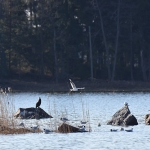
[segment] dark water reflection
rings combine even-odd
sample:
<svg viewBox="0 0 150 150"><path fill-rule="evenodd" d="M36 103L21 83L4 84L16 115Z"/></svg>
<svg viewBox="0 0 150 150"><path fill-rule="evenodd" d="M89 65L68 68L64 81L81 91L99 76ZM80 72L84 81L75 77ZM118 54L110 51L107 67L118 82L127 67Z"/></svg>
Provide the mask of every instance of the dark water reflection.
<svg viewBox="0 0 150 150"><path fill-rule="evenodd" d="M15 107L15 112L19 108L34 107L39 97L41 97L42 101L41 107L47 112L51 114L55 118L51 119L31 120L23 120L27 127L29 127L35 124L39 124L39 125L42 130L44 127L49 128L55 128L61 123L59 117L66 116L70 120L69 123L75 126L79 125L81 120L88 120L89 122L88 127L91 126L93 132L87 133L74 133L64 134L56 133L46 134L40 133L36 134L16 135L0 135L0 149L58 149L75 149L73 150L82 149L91 149L112 150L116 149L121 150L126 149L130 149L148 150L150 145L150 127L144 124L144 119L146 114L149 113L150 107L149 105L150 93L89 93L67 94L33 93L15 93L17 94L8 95L8 97L14 101ZM114 132L110 132L110 129L113 128L119 129L119 127L114 127L106 125L108 121L115 112L121 108L122 108L125 101L130 105L129 108L132 114L137 118L139 125L133 127L134 131L130 133L123 131ZM101 123L101 127L98 127L98 123Z"/></svg>

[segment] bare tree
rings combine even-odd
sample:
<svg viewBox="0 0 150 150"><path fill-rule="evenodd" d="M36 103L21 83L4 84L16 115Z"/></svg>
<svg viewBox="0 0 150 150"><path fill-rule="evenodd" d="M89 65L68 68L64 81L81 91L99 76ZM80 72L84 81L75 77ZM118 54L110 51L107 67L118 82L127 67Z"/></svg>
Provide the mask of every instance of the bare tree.
<svg viewBox="0 0 150 150"><path fill-rule="evenodd" d="M111 81L114 81L115 74L116 62L117 58L118 46L119 36L120 28L120 24L119 20L120 16L120 6L121 0L118 0L117 14L117 26L116 39L115 49L114 60L113 65L112 76Z"/></svg>
<svg viewBox="0 0 150 150"><path fill-rule="evenodd" d="M101 28L104 42L106 54L106 59L108 74L108 78L110 81L111 77L110 64L109 51L107 43L106 36L104 28L103 18L101 12L101 6L100 8L97 0L96 0L96 4L95 2L97 9L98 7L98 11L100 19Z"/></svg>

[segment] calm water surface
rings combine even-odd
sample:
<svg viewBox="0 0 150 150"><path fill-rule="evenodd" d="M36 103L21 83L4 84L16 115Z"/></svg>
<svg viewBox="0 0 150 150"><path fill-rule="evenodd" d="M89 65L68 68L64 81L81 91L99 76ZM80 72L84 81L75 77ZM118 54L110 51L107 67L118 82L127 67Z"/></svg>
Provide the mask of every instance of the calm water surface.
<svg viewBox="0 0 150 150"><path fill-rule="evenodd" d="M38 149L59 150L71 150L69 149L75 150L82 149L89 150L93 149L108 150L149 150L150 144L150 126L146 126L144 122L145 115L149 113L150 107L149 103L150 101L150 93L80 93L72 94L64 93L66 94L50 93L17 93L8 95L8 99L13 101L15 108L15 112L20 108L34 107L39 97L41 97L42 101L41 107L48 113L55 117L51 119L31 120L18 120L18 123L22 121L25 123L26 127L30 127L37 124L40 126L40 129L46 128L51 129L55 129L61 124L60 117L67 117L69 120L69 124L76 126L80 125L80 120L88 120L88 124L86 126L87 130L91 126L91 132L83 133L71 133L67 134L55 133L48 134L40 133L34 133L19 135L0 135L0 150L6 149L17 150L17 149L26 150L30 149L33 150ZM133 132L117 131L119 132L110 132L110 129L113 128L120 129L120 127L115 127L108 125L106 125L108 120L110 120L113 114L121 108L122 108L125 101L130 105L129 108L132 114L137 118L139 125L133 127ZM100 127L98 127L98 123L102 123Z"/></svg>

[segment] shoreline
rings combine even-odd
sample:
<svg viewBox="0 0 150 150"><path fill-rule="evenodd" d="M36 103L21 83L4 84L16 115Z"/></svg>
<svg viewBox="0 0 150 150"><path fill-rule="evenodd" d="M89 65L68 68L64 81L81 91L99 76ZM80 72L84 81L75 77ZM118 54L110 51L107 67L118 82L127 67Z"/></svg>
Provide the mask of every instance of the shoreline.
<svg viewBox="0 0 150 150"><path fill-rule="evenodd" d="M148 82L144 82L138 81L134 82L126 81L117 81L111 82L99 80L95 80L93 81L74 81L76 87L85 87L85 89L81 91L84 92L150 92L150 83ZM11 87L13 92L61 92L69 92L69 91L71 88L69 81L61 82L56 84L56 83L48 81L42 82L29 81L17 80L5 80L0 82L0 86L4 89L4 88Z"/></svg>

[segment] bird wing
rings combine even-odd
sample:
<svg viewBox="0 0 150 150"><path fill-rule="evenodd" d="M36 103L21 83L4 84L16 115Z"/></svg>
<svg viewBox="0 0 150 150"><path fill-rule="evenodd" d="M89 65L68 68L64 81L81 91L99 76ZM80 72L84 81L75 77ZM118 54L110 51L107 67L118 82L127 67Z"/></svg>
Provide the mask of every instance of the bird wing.
<svg viewBox="0 0 150 150"><path fill-rule="evenodd" d="M76 87L75 85L71 80L71 79L69 79L70 81L70 83L73 89L77 88Z"/></svg>

